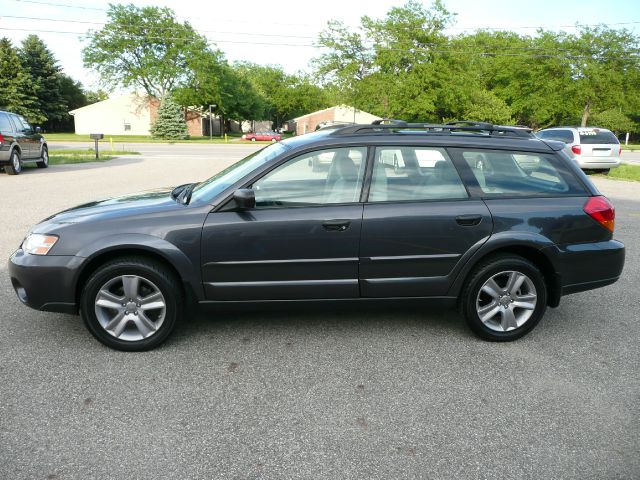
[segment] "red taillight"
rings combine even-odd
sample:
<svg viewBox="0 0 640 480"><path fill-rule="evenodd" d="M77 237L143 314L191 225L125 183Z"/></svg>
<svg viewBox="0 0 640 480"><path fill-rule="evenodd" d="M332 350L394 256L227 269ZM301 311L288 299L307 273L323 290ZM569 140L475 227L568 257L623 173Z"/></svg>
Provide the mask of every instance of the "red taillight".
<svg viewBox="0 0 640 480"><path fill-rule="evenodd" d="M581 145L573 145L571 148L572 152L577 155L581 154Z"/></svg>
<svg viewBox="0 0 640 480"><path fill-rule="evenodd" d="M622 148L620 145L619 150L619 151L618 155L621 156L622 152Z"/></svg>
<svg viewBox="0 0 640 480"><path fill-rule="evenodd" d="M614 232L615 220L615 210L613 206L605 196L595 196L589 198L583 208L584 211L595 220L611 232Z"/></svg>
<svg viewBox="0 0 640 480"><path fill-rule="evenodd" d="M0 145L4 143L4 138L2 134L0 134Z"/></svg>

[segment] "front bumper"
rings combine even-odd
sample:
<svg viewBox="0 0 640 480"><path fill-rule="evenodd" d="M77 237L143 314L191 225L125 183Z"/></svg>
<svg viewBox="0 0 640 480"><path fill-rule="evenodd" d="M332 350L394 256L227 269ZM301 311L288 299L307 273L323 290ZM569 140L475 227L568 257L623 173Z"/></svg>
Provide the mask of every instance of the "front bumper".
<svg viewBox="0 0 640 480"><path fill-rule="evenodd" d="M8 265L12 285L20 301L26 305L37 310L76 314L78 310L75 292L75 282L77 274L84 258L72 256L52 256L46 255L42 256L26 254L23 250L19 249L10 257Z"/></svg>

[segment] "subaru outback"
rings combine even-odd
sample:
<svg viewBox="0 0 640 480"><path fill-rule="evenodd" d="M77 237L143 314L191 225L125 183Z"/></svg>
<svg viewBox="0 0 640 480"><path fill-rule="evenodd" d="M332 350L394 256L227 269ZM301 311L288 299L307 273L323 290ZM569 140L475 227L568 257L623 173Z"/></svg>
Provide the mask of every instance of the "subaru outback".
<svg viewBox="0 0 640 480"><path fill-rule="evenodd" d="M164 342L189 305L210 306L278 302L284 309L289 302L382 301L429 300L459 308L471 329L484 340L501 341L515 340L533 329L549 307L557 307L562 296L613 284L622 273L625 252L623 244L613 239L615 209L567 155L562 143L537 139L530 130L479 123L436 125L393 121L384 124L337 126L270 145L202 182L88 203L54 215L34 227L9 261L10 279L19 299L33 309L80 314L91 333L107 346L124 350L147 350ZM321 155L331 159L327 169L314 169L309 160Z"/></svg>

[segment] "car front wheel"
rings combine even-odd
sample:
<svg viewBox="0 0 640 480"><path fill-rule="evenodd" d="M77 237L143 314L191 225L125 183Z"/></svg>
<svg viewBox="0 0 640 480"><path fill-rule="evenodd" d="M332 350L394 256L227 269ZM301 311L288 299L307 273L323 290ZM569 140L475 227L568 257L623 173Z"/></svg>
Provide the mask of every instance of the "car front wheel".
<svg viewBox="0 0 640 480"><path fill-rule="evenodd" d="M16 175L22 173L22 161L20 155L17 150L14 149L11 153L10 162L5 168L6 173L10 175Z"/></svg>
<svg viewBox="0 0 640 480"><path fill-rule="evenodd" d="M103 344L116 349L128 351L140 351L152 349L164 342L174 328L182 309L182 300L181 288L172 272L161 263L141 257L128 257L112 261L104 265L91 275L83 290L81 298L81 314L88 329Z"/></svg>
<svg viewBox="0 0 640 480"><path fill-rule="evenodd" d="M475 268L461 298L461 306L468 325L480 338L492 341L510 341L521 337L533 329L543 316L546 309L547 297L547 290L543 275L535 265L524 258L514 255L501 255L490 258Z"/></svg>

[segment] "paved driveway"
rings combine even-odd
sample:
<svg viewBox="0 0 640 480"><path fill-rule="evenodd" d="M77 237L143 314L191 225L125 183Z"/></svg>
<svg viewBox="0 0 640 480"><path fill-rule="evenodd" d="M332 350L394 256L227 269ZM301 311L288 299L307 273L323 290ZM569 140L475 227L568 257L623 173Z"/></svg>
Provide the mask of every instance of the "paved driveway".
<svg viewBox="0 0 640 480"><path fill-rule="evenodd" d="M599 179L598 185L617 205L617 236L629 246L624 278L614 286L565 298L528 337L511 344L492 344L474 338L455 314L447 311L379 308L291 310L201 315L182 324L164 346L152 352L128 354L107 349L93 339L76 316L35 312L20 305L9 285L5 263L0 263L0 479L168 478L273 479L294 478L411 478L502 479L506 478L623 479L640 478L639 368L640 313L640 254L640 185ZM32 224L62 208L108 195L202 179L248 152L235 146L218 146L205 156L182 155L172 159L147 156L103 163L34 170L15 178L0 174L0 190L3 200L0 257L6 259Z"/></svg>

